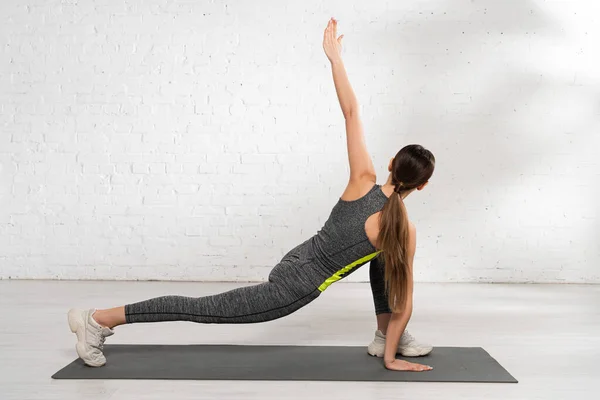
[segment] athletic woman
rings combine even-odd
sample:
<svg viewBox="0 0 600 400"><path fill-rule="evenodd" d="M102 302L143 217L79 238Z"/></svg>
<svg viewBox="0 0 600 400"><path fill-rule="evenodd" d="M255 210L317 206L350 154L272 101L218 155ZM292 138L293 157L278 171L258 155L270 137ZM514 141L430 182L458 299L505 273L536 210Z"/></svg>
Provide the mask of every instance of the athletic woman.
<svg viewBox="0 0 600 400"><path fill-rule="evenodd" d="M286 316L315 300L331 284L349 275L367 262L371 262L370 276L378 327L374 341L368 347L369 354L383 358L385 367L392 370L426 371L431 367L396 359L397 352L407 356L425 355L431 351L431 346L418 344L405 330L412 312L413 276L413 261L416 245L416 233L414 225L409 221L403 201L412 191L424 189L432 175L435 161L431 152L418 145L409 145L401 149L389 163L388 169L390 173L384 185L377 185L375 170L365 145L356 97L349 82L341 57L341 38L336 35L337 21L331 18L324 33L323 47L331 64L334 83L345 121L350 169L349 182L322 229L312 237L288 252L269 273L267 282L240 288L214 295L196 298L177 296L165 296L106 310L69 310L68 317L70 328L77 336L76 352L88 366L103 366L106 361L102 351L105 338L113 334L113 328L119 325L146 322L177 321L232 324L265 322Z"/></svg>

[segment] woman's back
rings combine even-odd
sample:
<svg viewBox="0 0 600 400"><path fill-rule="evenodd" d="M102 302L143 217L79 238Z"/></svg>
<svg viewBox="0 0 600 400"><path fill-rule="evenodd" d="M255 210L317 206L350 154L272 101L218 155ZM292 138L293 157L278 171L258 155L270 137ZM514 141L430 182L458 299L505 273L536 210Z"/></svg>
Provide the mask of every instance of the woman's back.
<svg viewBox="0 0 600 400"><path fill-rule="evenodd" d="M332 275L341 272L345 276L352 272L358 267L369 261L379 253L367 235L365 224L369 218L380 211L388 199L381 189L381 185L376 184L362 197L351 201L339 199L337 203L333 208L329 217L322 228L310 241L315 260L327 273Z"/></svg>

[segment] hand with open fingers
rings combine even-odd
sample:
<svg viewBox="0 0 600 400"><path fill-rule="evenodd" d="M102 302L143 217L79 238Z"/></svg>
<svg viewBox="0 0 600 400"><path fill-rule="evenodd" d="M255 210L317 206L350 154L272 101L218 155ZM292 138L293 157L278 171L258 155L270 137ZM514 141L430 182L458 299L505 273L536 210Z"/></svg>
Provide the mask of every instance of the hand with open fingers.
<svg viewBox="0 0 600 400"><path fill-rule="evenodd" d="M396 359L390 362L385 362L385 367L390 370L401 371L412 371L417 372L428 371L433 369L431 366L414 363L409 362L402 360Z"/></svg>
<svg viewBox="0 0 600 400"><path fill-rule="evenodd" d="M323 47L327 57L333 63L341 60L341 54L342 46L341 42L343 38L343 35L337 37L337 20L331 17L324 32Z"/></svg>

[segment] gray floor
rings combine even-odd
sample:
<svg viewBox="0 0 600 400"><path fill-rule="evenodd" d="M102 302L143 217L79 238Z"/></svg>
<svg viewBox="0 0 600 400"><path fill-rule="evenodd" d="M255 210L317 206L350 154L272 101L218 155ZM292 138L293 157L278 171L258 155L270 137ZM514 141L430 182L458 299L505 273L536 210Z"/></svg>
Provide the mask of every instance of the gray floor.
<svg viewBox="0 0 600 400"><path fill-rule="evenodd" d="M519 380L518 384L407 383L383 382L235 382L187 381L54 381L49 376L75 358L74 337L68 330L65 313L69 307L107 307L165 294L200 296L234 288L236 284L190 283L0 281L0 399L90 399L316 399L509 399L596 399L600 380L600 286L562 285L416 284L415 312L410 325L411 333L438 346L482 346ZM365 345L373 338L374 320L368 284L340 284L332 285L317 301L289 317L264 324L227 326L223 325L199 325L188 323L140 324L119 328L109 343L154 343L177 344L202 343L333 345Z"/></svg>

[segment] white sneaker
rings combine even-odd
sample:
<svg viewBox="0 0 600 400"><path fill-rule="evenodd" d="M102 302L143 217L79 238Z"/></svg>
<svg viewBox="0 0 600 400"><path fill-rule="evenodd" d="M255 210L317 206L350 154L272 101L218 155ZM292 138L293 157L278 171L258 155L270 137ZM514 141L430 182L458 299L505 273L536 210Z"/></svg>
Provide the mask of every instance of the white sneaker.
<svg viewBox="0 0 600 400"><path fill-rule="evenodd" d="M71 309L68 313L68 321L71 331L77 335L78 341L76 345L76 350L78 355L88 366L97 367L103 366L106 362L106 359L102 352L105 338L114 334L113 330L109 328L100 326L93 318L92 315L96 310L92 309L86 310Z"/></svg>
<svg viewBox="0 0 600 400"><path fill-rule="evenodd" d="M407 331L404 331L401 337L397 352L406 357L414 357L427 355L432 351L433 347L430 345L417 342L415 338ZM370 355L383 358L384 354L386 337L380 330L376 330L374 341L370 343L367 350Z"/></svg>
<svg viewBox="0 0 600 400"><path fill-rule="evenodd" d="M398 352L404 356L409 357L413 357L424 356L428 354L433 350L433 346L429 344L419 343L406 329L402 334L398 348Z"/></svg>

